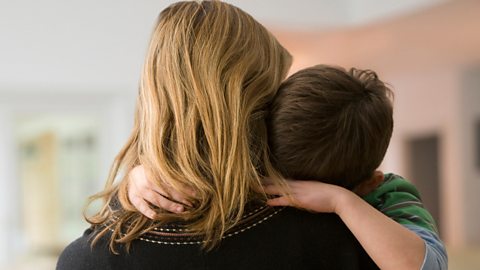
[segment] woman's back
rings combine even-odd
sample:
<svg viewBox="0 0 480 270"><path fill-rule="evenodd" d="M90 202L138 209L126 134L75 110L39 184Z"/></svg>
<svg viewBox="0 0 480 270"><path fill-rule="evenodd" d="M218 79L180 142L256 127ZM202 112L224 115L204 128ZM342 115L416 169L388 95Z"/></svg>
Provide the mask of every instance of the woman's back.
<svg viewBox="0 0 480 270"><path fill-rule="evenodd" d="M104 189L92 198L103 200L102 209L86 219L96 231L87 230L86 234L66 248L59 259L57 270L91 269L354 269L359 269L366 256L345 226L334 215L316 215L291 209L276 209L264 207L250 213L249 202L267 200L262 184L265 176L278 184L284 183L270 161L266 121L269 106L291 64L291 56L264 27L243 11L224 2L213 0L209 1L187 1L176 3L162 11L152 34L141 79L134 125L131 135L115 160ZM180 194L188 201L184 206L189 208L181 214L158 210L154 222L138 213L127 196L128 171L141 164L151 177L150 181L169 198L173 198L171 191ZM181 231L161 224L177 224L185 220ZM119 202L118 207L111 207L114 201ZM124 247L130 247L130 253L125 252Z"/></svg>
<svg viewBox="0 0 480 270"><path fill-rule="evenodd" d="M57 270L110 269L120 270L125 269L173 269L177 270L188 269L312 269L377 269L375 265L369 258L345 226L335 214L314 214L290 208L279 208L261 207L249 212L238 226L228 233L216 248L211 251L205 251L195 238L183 234L173 227L164 226L138 240L133 241L129 254L120 246L118 256L110 252L108 246L109 235L104 236L92 249L89 240L93 234L93 230L87 230L82 238L78 239L65 249L58 262Z"/></svg>

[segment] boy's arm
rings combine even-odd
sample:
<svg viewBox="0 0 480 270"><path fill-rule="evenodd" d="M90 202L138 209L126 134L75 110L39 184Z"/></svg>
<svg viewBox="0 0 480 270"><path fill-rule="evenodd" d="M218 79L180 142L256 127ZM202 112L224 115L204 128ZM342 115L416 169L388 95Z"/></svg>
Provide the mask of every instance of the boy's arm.
<svg viewBox="0 0 480 270"><path fill-rule="evenodd" d="M437 235L437 234L420 226L408 224L404 224L403 226L417 234L417 235L423 239L426 245L426 252L424 261L421 270L448 270L448 258L446 250L444 245Z"/></svg>
<svg viewBox="0 0 480 270"><path fill-rule="evenodd" d="M417 270L422 267L425 256L426 249L424 241L416 234L383 214L352 192L339 186L332 185L319 182L307 181L289 181L290 190L291 194L269 200L268 204L274 206L284 205L287 206L293 206L317 212L330 212L338 214L343 221L361 244L364 249L381 269L413 269ZM273 185L265 186L265 190L268 194L281 195L281 189Z"/></svg>
<svg viewBox="0 0 480 270"><path fill-rule="evenodd" d="M448 268L448 262L447 253L444 245L438 236L438 230L436 226L435 221L429 212L423 205L420 194L414 185L399 175L389 173L384 175L384 181L372 191L362 197L364 200L387 216L415 233L424 240L426 247L426 252L422 270L428 270L432 269L439 270L444 270Z"/></svg>

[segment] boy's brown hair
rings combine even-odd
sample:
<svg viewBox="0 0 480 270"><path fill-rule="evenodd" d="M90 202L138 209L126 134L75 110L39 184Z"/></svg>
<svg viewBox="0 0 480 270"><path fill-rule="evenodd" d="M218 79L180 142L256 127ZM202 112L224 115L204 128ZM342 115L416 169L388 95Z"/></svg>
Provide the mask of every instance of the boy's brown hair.
<svg viewBox="0 0 480 270"><path fill-rule="evenodd" d="M297 72L283 82L272 104L269 122L269 140L273 161L278 169L285 177L303 180L317 180L338 185L352 189L360 183L370 178L383 159L389 143L393 129L393 109L391 100L393 93L377 76L375 72L368 70L351 69L347 71L342 68L323 65L318 65Z"/></svg>

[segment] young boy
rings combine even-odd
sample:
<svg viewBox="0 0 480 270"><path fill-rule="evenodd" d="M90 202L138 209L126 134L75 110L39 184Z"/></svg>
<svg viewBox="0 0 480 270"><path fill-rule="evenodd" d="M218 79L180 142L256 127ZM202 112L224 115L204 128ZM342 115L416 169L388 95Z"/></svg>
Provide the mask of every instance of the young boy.
<svg viewBox="0 0 480 270"><path fill-rule="evenodd" d="M288 197L282 196L269 200L271 206L290 205L318 212L332 212L338 214L372 258L381 269L447 269L447 257L445 249L438 237L434 220L422 204L418 192L414 186L399 176L376 171L383 159L389 143L393 129L393 109L390 99L392 92L377 76L374 72L352 69L348 71L335 67L320 65L299 71L287 79L281 86L272 106L269 124L271 152L276 166L286 178L315 181L289 181L291 192ZM281 189L270 185L265 188L267 194L282 195Z"/></svg>
<svg viewBox="0 0 480 270"><path fill-rule="evenodd" d="M269 130L272 158L277 167L286 178L303 180L288 180L289 193L286 197L282 188L274 185L265 185L265 192L280 196L267 201L272 206L294 206L312 211L336 213L342 219L377 265L382 269L447 269L447 257L444 246L437 236L437 231L433 218L422 205L418 192L414 186L399 176L376 171L383 159L389 143L393 128L391 92L374 72L354 69L347 71L340 68L321 65L299 71L287 79L282 85L272 105ZM177 212L183 211L183 206L155 194L173 194L157 190L147 181L142 168L137 166L131 173L129 197L134 205L143 213L152 218L154 214L145 200L165 209ZM174 200L181 201L178 196Z"/></svg>

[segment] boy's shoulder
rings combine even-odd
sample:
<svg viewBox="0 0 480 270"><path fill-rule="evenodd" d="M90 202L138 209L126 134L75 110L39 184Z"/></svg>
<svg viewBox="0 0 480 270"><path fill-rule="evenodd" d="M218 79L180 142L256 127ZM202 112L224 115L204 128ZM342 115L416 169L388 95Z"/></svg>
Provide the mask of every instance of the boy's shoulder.
<svg viewBox="0 0 480 270"><path fill-rule="evenodd" d="M436 224L432 216L424 206L422 202L420 194L416 187L411 182L400 176L392 173L385 174L384 180L375 190L363 197L368 203L389 217L404 225L413 225L422 227L433 232L437 232Z"/></svg>
<svg viewBox="0 0 480 270"><path fill-rule="evenodd" d="M388 173L384 175L384 181L376 188L371 192L363 197L365 200L375 207L380 209L391 205L400 202L410 202L414 204L421 204L421 197L419 192L415 186L409 181L401 176L392 173Z"/></svg>
<svg viewBox="0 0 480 270"><path fill-rule="evenodd" d="M403 177L396 174L390 173L384 174L384 181L374 190L369 194L365 197L375 197L384 196L391 193L395 193L407 195L408 193L412 197L414 197L421 201L421 197L419 192L413 183Z"/></svg>

